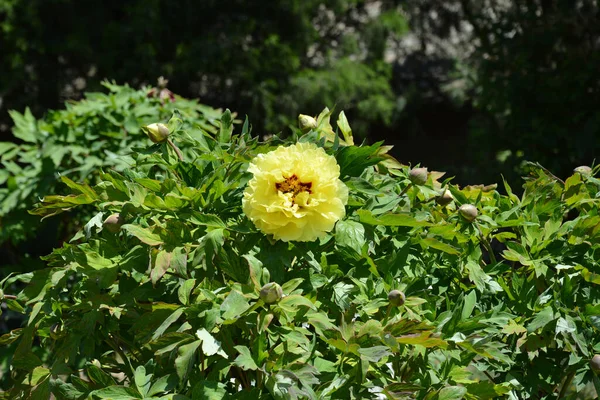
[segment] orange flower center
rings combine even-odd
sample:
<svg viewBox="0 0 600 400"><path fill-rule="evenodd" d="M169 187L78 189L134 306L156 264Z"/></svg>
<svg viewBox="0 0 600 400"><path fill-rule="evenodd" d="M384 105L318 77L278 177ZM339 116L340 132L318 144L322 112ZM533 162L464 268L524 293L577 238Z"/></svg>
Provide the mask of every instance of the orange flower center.
<svg viewBox="0 0 600 400"><path fill-rule="evenodd" d="M307 192L311 195L312 182L301 182L299 178L294 174L283 181L275 184L276 189L284 193L293 193L292 199L293 197L294 199L296 195L302 192Z"/></svg>

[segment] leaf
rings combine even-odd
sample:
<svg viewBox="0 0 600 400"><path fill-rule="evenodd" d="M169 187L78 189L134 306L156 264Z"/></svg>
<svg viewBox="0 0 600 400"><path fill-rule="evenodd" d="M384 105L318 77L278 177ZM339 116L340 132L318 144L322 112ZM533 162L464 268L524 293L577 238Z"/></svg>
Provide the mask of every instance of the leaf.
<svg viewBox="0 0 600 400"><path fill-rule="evenodd" d="M467 392L467 388L460 386L449 386L443 388L439 391L437 399L440 400L460 400L464 397Z"/></svg>
<svg viewBox="0 0 600 400"><path fill-rule="evenodd" d="M202 349L203 353L207 356L211 356L217 354L227 359L227 354L222 350L221 343L214 338L206 329L202 328L196 331L196 335L202 342Z"/></svg>
<svg viewBox="0 0 600 400"><path fill-rule="evenodd" d="M230 143L233 130L233 121L231 113L229 109L226 109L224 113L222 114L220 123L220 127L218 137L219 142L223 144Z"/></svg>
<svg viewBox="0 0 600 400"><path fill-rule="evenodd" d="M155 340L164 334L167 329L175 322L176 322L183 313L184 309L183 307L176 310L165 319L161 325L157 328L152 336L151 340Z"/></svg>
<svg viewBox="0 0 600 400"><path fill-rule="evenodd" d="M96 193L89 185L85 184L80 184L76 183L70 179L65 176L61 176L61 181L67 185L68 187L89 197L90 199L95 200L99 197Z"/></svg>
<svg viewBox="0 0 600 400"><path fill-rule="evenodd" d="M452 255L459 255L460 251L454 247L448 244L442 242L432 237L428 237L420 240L419 242L425 246L426 248L429 247L439 250Z"/></svg>
<svg viewBox="0 0 600 400"><path fill-rule="evenodd" d="M236 291L232 290L222 303L220 309L222 313L222 319L229 320L239 316L250 307L247 299L243 295Z"/></svg>
<svg viewBox="0 0 600 400"><path fill-rule="evenodd" d="M245 346L239 345L234 347L240 354L236 358L233 363L244 370L257 370L258 367L251 354L250 350Z"/></svg>
<svg viewBox="0 0 600 400"><path fill-rule="evenodd" d="M554 320L554 315L553 310L551 306L547 306L535 315L533 319L527 326L527 331L532 332L547 325L549 323Z"/></svg>
<svg viewBox="0 0 600 400"><path fill-rule="evenodd" d="M432 332L422 332L420 333L410 334L401 336L396 338L396 341L400 344L420 345L427 348L434 347L439 347L446 348L448 344L445 340L441 339L442 338L431 337Z"/></svg>
<svg viewBox="0 0 600 400"><path fill-rule="evenodd" d="M150 387L152 378L152 374L146 375L146 370L144 366L138 366L135 371L134 376L134 381L137 389L142 396L145 397Z"/></svg>
<svg viewBox="0 0 600 400"><path fill-rule="evenodd" d="M354 142L351 129L345 114L344 111L341 111L338 117L337 124L339 128L342 133L344 140L348 145L354 145Z"/></svg>
<svg viewBox="0 0 600 400"><path fill-rule="evenodd" d="M168 252L165 250L160 250L153 259L153 264L151 272L151 280L154 286L163 276L170 267L172 258L172 253Z"/></svg>
<svg viewBox="0 0 600 400"><path fill-rule="evenodd" d="M178 292L178 298L183 305L189 305L190 297L191 293L194 288L196 284L196 280L194 279L188 279L179 287Z"/></svg>
<svg viewBox="0 0 600 400"><path fill-rule="evenodd" d="M340 167L340 177L351 176L360 176L367 167L374 165L385 159L384 157L377 155L377 151L383 142L378 142L373 145L367 146L349 146L340 148L336 155L337 161Z"/></svg>
<svg viewBox="0 0 600 400"><path fill-rule="evenodd" d="M195 355L198 348L201 344L201 340L194 341L194 342L180 346L177 351L178 355L175 360L175 369L180 381L185 381L190 373L194 364L195 360Z"/></svg>
<svg viewBox="0 0 600 400"><path fill-rule="evenodd" d="M527 329L521 325L517 324L514 320L511 319L506 326L503 327L502 332L508 335L515 334L519 335L527 332Z"/></svg>
<svg viewBox="0 0 600 400"><path fill-rule="evenodd" d="M112 400L125 400L142 399L143 397L134 389L130 387L126 387L113 385L108 387L91 392L89 397L95 396L101 399Z"/></svg>
<svg viewBox="0 0 600 400"><path fill-rule="evenodd" d="M352 250L360 255L362 248L366 242L365 239L365 230L363 225L355 221L349 220L342 220L337 222L335 229L335 236L336 244L340 245Z"/></svg>
<svg viewBox="0 0 600 400"><path fill-rule="evenodd" d="M28 107L27 107L24 114L20 114L20 113L14 110L8 110L9 114L13 121L15 125L13 128L12 132L15 137L22 140L26 142L35 143L37 140L39 135L37 126L37 122L35 118Z"/></svg>
<svg viewBox="0 0 600 400"><path fill-rule="evenodd" d="M219 400L227 398L227 392L226 387L223 383L211 381L201 381L194 386L192 393L192 400Z"/></svg>
<svg viewBox="0 0 600 400"><path fill-rule="evenodd" d="M421 221L408 214L384 214L376 217L372 215L371 211L360 209L357 212L361 222L370 225L394 226L415 227L431 226L432 224L426 221Z"/></svg>
<svg viewBox="0 0 600 400"><path fill-rule="evenodd" d="M122 226L122 230L123 229L133 236L137 237L142 242L151 246L156 246L160 245L164 243L160 236L154 233L148 228L144 228L137 225L130 224L126 224Z"/></svg>
<svg viewBox="0 0 600 400"><path fill-rule="evenodd" d="M358 351L361 356L365 357L368 361L373 362L379 362L383 358L393 354L389 351L389 347L385 346L375 346L373 347L363 348L359 348Z"/></svg>

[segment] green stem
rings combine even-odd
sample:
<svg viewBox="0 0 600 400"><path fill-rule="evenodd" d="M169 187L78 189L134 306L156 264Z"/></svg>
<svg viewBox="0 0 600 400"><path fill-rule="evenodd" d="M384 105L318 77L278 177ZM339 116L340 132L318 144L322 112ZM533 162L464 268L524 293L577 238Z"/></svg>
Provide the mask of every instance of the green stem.
<svg viewBox="0 0 600 400"><path fill-rule="evenodd" d="M413 186L412 183L409 183L403 190L400 194L399 196L401 197Z"/></svg>
<svg viewBox="0 0 600 400"><path fill-rule="evenodd" d="M566 394L567 391L570 386L575 374L575 371L573 371L567 376L561 388L561 390L558 397L559 400L563 398Z"/></svg>
<svg viewBox="0 0 600 400"><path fill-rule="evenodd" d="M483 233L478 225L477 228L480 235L480 239L482 243L488 252L489 253L491 262L495 265L497 264L497 261L490 242L488 240L483 234Z"/></svg>
<svg viewBox="0 0 600 400"><path fill-rule="evenodd" d="M174 144L170 138L167 138L167 142L175 152L177 155L180 161L184 161L183 155L182 154L179 148Z"/></svg>

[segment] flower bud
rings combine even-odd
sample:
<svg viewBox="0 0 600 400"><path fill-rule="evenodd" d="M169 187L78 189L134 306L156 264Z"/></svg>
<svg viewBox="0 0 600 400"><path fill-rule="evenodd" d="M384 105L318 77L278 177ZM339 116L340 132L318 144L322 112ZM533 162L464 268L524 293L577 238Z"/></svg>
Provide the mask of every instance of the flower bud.
<svg viewBox="0 0 600 400"><path fill-rule="evenodd" d="M597 354L593 356L589 363L591 368L594 372L600 372L600 354Z"/></svg>
<svg viewBox="0 0 600 400"><path fill-rule="evenodd" d="M476 207L474 205L468 204L463 204L458 210L460 215L468 221L471 222L475 220L478 215L478 211Z"/></svg>
<svg viewBox="0 0 600 400"><path fill-rule="evenodd" d="M275 303L279 301L283 297L283 293L282 289L280 285L274 282L271 282L266 284L261 288L260 293L260 298L264 303L269 304Z"/></svg>
<svg viewBox="0 0 600 400"><path fill-rule="evenodd" d="M427 168L415 168L410 170L409 174L409 178L412 183L418 185L422 185L426 183L428 175L428 171Z"/></svg>
<svg viewBox="0 0 600 400"><path fill-rule="evenodd" d="M314 129L318 127L316 119L310 116L306 115L300 114L298 118L298 123L299 127L304 134L312 129Z"/></svg>
<svg viewBox="0 0 600 400"><path fill-rule="evenodd" d="M454 199L453 195L451 193L448 189L445 189L442 194L437 197L436 200L437 204L442 205L440 206L445 206L452 202Z"/></svg>
<svg viewBox="0 0 600 400"><path fill-rule="evenodd" d="M153 123L142 128L148 136L152 142L157 143L161 143L165 142L168 138L169 134L169 130L167 126L161 123Z"/></svg>
<svg viewBox="0 0 600 400"><path fill-rule="evenodd" d="M106 219L103 224L103 228L112 233L117 233L120 229L123 224L123 219L119 213L116 213L111 215L107 218Z"/></svg>
<svg viewBox="0 0 600 400"><path fill-rule="evenodd" d="M592 172L592 168L584 165L585 166L580 166L574 169L574 172L579 173L584 176L590 176Z"/></svg>
<svg viewBox="0 0 600 400"><path fill-rule="evenodd" d="M388 293L388 299L390 304L394 306L400 306L404 304L405 302L405 294L401 291L397 290L393 290Z"/></svg>

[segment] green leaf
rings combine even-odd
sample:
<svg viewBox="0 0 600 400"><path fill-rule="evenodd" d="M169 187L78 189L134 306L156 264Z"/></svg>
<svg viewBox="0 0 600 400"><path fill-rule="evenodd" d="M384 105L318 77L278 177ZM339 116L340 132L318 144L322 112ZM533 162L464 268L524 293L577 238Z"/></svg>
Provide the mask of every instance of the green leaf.
<svg viewBox="0 0 600 400"><path fill-rule="evenodd" d="M432 237L428 237L420 240L419 242L426 247L430 247L444 252L453 255L459 255L460 251L454 247L448 244L442 242Z"/></svg>
<svg viewBox="0 0 600 400"><path fill-rule="evenodd" d="M178 292L178 297L180 302L184 305L189 305L191 292L194 288L196 284L196 280L194 279L188 279L179 287Z"/></svg>
<svg viewBox="0 0 600 400"><path fill-rule="evenodd" d="M146 370L144 366L138 366L135 371L134 376L134 381L137 389L140 394L145 397L150 387L152 378L152 374L146 375Z"/></svg>
<svg viewBox="0 0 600 400"><path fill-rule="evenodd" d="M340 166L340 173L341 177L350 176L360 176L367 167L374 165L385 159L384 157L377 155L377 151L383 142L379 142L369 146L349 146L341 148L336 155L337 162Z"/></svg>
<svg viewBox="0 0 600 400"><path fill-rule="evenodd" d="M359 348L358 351L361 356L365 357L368 361L377 363L383 358L393 354L389 351L389 347L385 346L375 346L373 347L363 348Z"/></svg>
<svg viewBox="0 0 600 400"><path fill-rule="evenodd" d="M201 340L197 340L193 342L185 345L180 346L177 351L178 355L175 360L175 369L180 381L185 381L190 373L195 362L195 358L196 352L198 348L201 344Z"/></svg>
<svg viewBox="0 0 600 400"><path fill-rule="evenodd" d="M449 386L443 388L439 391L437 399L440 400L459 400L463 399L467 392L467 388L460 386Z"/></svg>
<svg viewBox="0 0 600 400"><path fill-rule="evenodd" d="M336 244L343 246L354 251L359 254L361 253L361 248L366 244L365 235L365 230L363 225L355 221L349 220L342 220L337 222L335 229L335 236Z"/></svg>
<svg viewBox="0 0 600 400"><path fill-rule="evenodd" d="M344 111L341 111L338 117L337 124L340 130L341 131L345 142L350 145L354 145L354 142L351 129L345 114Z"/></svg>
<svg viewBox="0 0 600 400"><path fill-rule="evenodd" d="M96 193L89 185L85 184L80 184L76 183L70 179L65 176L61 176L61 181L67 185L70 188L87 196L92 200L95 200L99 197Z"/></svg>
<svg viewBox="0 0 600 400"><path fill-rule="evenodd" d="M122 230L123 229L133 236L137 237L142 242L151 246L156 246L160 245L164 243L160 236L154 233L148 228L144 228L137 225L130 224L126 224L122 226Z"/></svg>
<svg viewBox="0 0 600 400"><path fill-rule="evenodd" d="M244 370L257 370L258 367L251 354L250 350L245 346L239 345L234 347L240 354L236 358L233 363Z"/></svg>
<svg viewBox="0 0 600 400"><path fill-rule="evenodd" d="M527 326L527 331L532 332L540 328L542 328L554 320L554 314L553 310L551 306L547 306L535 315L533 319Z"/></svg>
<svg viewBox="0 0 600 400"><path fill-rule="evenodd" d="M192 394L192 400L219 400L227 398L227 392L226 387L223 383L211 381L203 381L196 384L193 389Z"/></svg>
<svg viewBox="0 0 600 400"><path fill-rule="evenodd" d="M219 142L223 144L229 143L231 140L233 129L233 121L231 113L227 108L221 117L221 121L218 138Z"/></svg>
<svg viewBox="0 0 600 400"><path fill-rule="evenodd" d="M431 226L432 224L426 221L418 220L414 217L408 214L386 214L375 217L370 211L362 209L357 211L361 222L370 225L394 226L415 227Z"/></svg>
<svg viewBox="0 0 600 400"><path fill-rule="evenodd" d="M184 308L183 307L176 310L164 320L162 324L157 328L152 336L151 340L155 340L164 334L167 329L175 322L176 322L183 313L184 312Z"/></svg>
<svg viewBox="0 0 600 400"><path fill-rule="evenodd" d="M222 313L222 318L226 320L230 320L240 315L250 307L247 298L238 292L233 289L226 298L221 305L220 309Z"/></svg>
<svg viewBox="0 0 600 400"><path fill-rule="evenodd" d="M26 142L35 143L39 136L39 134L37 126L37 122L35 118L28 107L27 107L24 114L20 114L20 113L14 110L9 110L9 114L13 121L15 125L12 130L13 134L16 138L20 139Z"/></svg>
<svg viewBox="0 0 600 400"><path fill-rule="evenodd" d="M214 338L206 329L202 328L196 331L196 335L202 342L202 349L203 353L207 356L211 356L217 354L227 359L227 354L222 350L221 343Z"/></svg>
<svg viewBox="0 0 600 400"><path fill-rule="evenodd" d="M100 399L113 400L128 400L141 399L144 397L139 394L136 390L130 387L126 387L113 385L105 388L93 391L90 395L94 396Z"/></svg>

